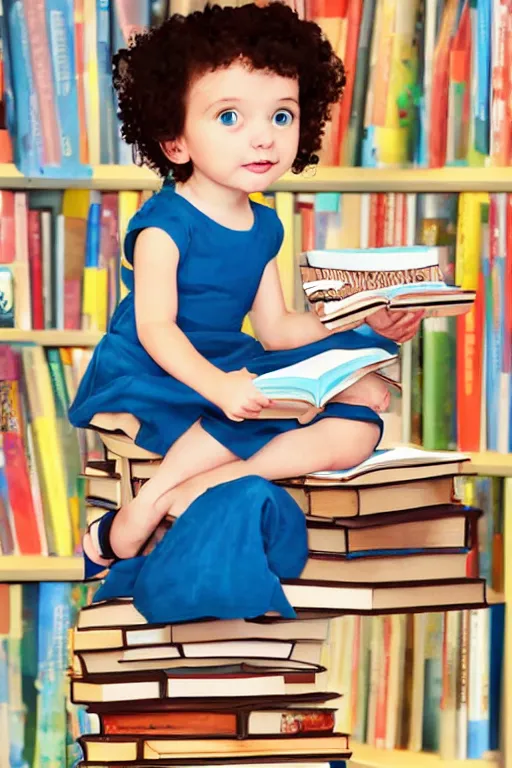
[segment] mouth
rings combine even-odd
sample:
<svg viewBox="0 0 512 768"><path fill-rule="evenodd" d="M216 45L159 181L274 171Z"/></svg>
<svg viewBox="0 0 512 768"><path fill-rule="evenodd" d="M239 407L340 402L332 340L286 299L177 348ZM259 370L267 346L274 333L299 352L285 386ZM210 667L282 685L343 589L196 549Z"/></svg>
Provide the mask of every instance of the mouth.
<svg viewBox="0 0 512 768"><path fill-rule="evenodd" d="M276 163L269 161L259 161L243 165L243 167L249 171L258 174L262 174L268 172Z"/></svg>

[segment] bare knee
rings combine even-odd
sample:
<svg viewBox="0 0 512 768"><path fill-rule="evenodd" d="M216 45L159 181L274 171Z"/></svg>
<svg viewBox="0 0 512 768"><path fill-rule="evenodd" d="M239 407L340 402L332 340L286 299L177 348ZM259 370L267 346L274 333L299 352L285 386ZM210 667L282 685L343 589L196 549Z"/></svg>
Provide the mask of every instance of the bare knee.
<svg viewBox="0 0 512 768"><path fill-rule="evenodd" d="M345 469L356 465L367 459L374 451L380 436L380 429L378 425L370 422L352 421L344 419L326 419L322 422L325 430L324 438L327 449L327 463L326 470Z"/></svg>

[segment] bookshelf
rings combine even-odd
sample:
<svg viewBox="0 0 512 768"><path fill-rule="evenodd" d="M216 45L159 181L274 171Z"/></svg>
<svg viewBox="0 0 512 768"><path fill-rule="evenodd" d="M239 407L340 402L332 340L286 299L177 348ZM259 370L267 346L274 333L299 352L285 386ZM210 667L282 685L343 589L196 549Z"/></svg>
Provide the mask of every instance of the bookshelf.
<svg viewBox="0 0 512 768"><path fill-rule="evenodd" d="M408 168L404 169L375 169L371 168L319 166L305 171L299 175L287 173L270 187L270 191L311 192L319 191L342 192L447 192L476 191L501 192L512 191L512 167L488 167L484 168L450 167L435 169ZM0 164L0 189L42 189L87 188L104 191L137 190L154 190L159 188L161 182L155 173L145 167L110 165L101 165L93 167L91 176L87 178L31 178L23 176L13 164Z"/></svg>
<svg viewBox="0 0 512 768"><path fill-rule="evenodd" d="M0 343L14 343L31 342L44 346L69 347L91 347L96 345L103 335L101 332L91 331L42 330L31 330L7 329L0 329Z"/></svg>

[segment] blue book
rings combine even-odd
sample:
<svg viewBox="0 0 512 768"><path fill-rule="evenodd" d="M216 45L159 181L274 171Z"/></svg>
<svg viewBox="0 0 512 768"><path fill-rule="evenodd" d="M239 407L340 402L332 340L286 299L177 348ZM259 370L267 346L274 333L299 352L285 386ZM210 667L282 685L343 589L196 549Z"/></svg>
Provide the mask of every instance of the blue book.
<svg viewBox="0 0 512 768"><path fill-rule="evenodd" d="M117 119L114 110L114 93L112 83L112 72L110 38L110 0L96 0L97 53L98 67L98 79L99 97L101 106L100 113L100 163L105 164L112 164L116 162Z"/></svg>
<svg viewBox="0 0 512 768"><path fill-rule="evenodd" d="M80 139L78 99L75 62L74 9L72 0L46 0L45 7L49 41L55 99L61 142L61 166L57 169L52 169L51 173L63 178L90 177L93 169L80 163Z"/></svg>
<svg viewBox="0 0 512 768"><path fill-rule="evenodd" d="M16 124L14 136L14 156L17 167L25 176L40 176L42 172L42 140L40 126L39 106L33 78L27 27L25 20L22 0L4 0L5 4L6 37L10 64L9 69L12 82L15 120Z"/></svg>
<svg viewBox="0 0 512 768"><path fill-rule="evenodd" d="M478 0L477 7L477 89L474 120L475 140L475 150L487 156L490 151L490 103L491 81L491 0Z"/></svg>
<svg viewBox="0 0 512 768"><path fill-rule="evenodd" d="M336 349L329 350L290 366L258 376L254 380L255 386L270 399L277 401L274 408L265 409L262 415L272 418L277 418L276 411L293 417L309 411L311 407L320 409L331 399L369 373L386 367L396 362L398 356L379 348L347 350Z"/></svg>
<svg viewBox="0 0 512 768"><path fill-rule="evenodd" d="M7 266L0 266L0 328L15 328L15 323L14 285L11 269Z"/></svg>
<svg viewBox="0 0 512 768"><path fill-rule="evenodd" d="M71 626L71 583L40 583L38 626L38 681L39 695L37 713L37 739L35 764L51 768L61 768L66 765L66 749L67 715L66 707L67 685L66 672L67 668L68 632Z"/></svg>
<svg viewBox="0 0 512 768"><path fill-rule="evenodd" d="M502 697L504 654L505 604L496 604L489 607L490 617L490 640L489 644L490 658L489 685L489 749L493 751L500 749L500 735L502 716Z"/></svg>

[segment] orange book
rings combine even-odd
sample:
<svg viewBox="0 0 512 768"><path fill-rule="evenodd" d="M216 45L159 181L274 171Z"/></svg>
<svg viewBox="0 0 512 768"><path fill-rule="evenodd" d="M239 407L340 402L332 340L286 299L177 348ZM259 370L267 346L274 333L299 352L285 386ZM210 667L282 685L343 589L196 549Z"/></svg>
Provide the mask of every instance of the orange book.
<svg viewBox="0 0 512 768"><path fill-rule="evenodd" d="M432 92L435 96L432 100L431 129L429 133L429 163L431 167L444 167L446 158L448 122L449 82L449 67L451 47L451 41L455 25L458 6L458 0L448 0L444 8L437 42L434 55L432 85Z"/></svg>
<svg viewBox="0 0 512 768"><path fill-rule="evenodd" d="M347 14L347 40L344 58L344 63L346 72L347 80L340 108L339 123L339 147L337 151L336 165L340 163L340 158L344 156L344 141L347 135L348 127L352 104L352 98L356 75L356 65L359 35L363 4L363 0L351 0L348 7Z"/></svg>
<svg viewBox="0 0 512 768"><path fill-rule="evenodd" d="M317 23L339 57L344 61L347 42L347 16L348 0L310 0L308 11L308 17ZM341 137L340 133L341 121L341 101L331 107L331 119L326 127L320 155L322 162L328 165L340 165L340 153Z"/></svg>

